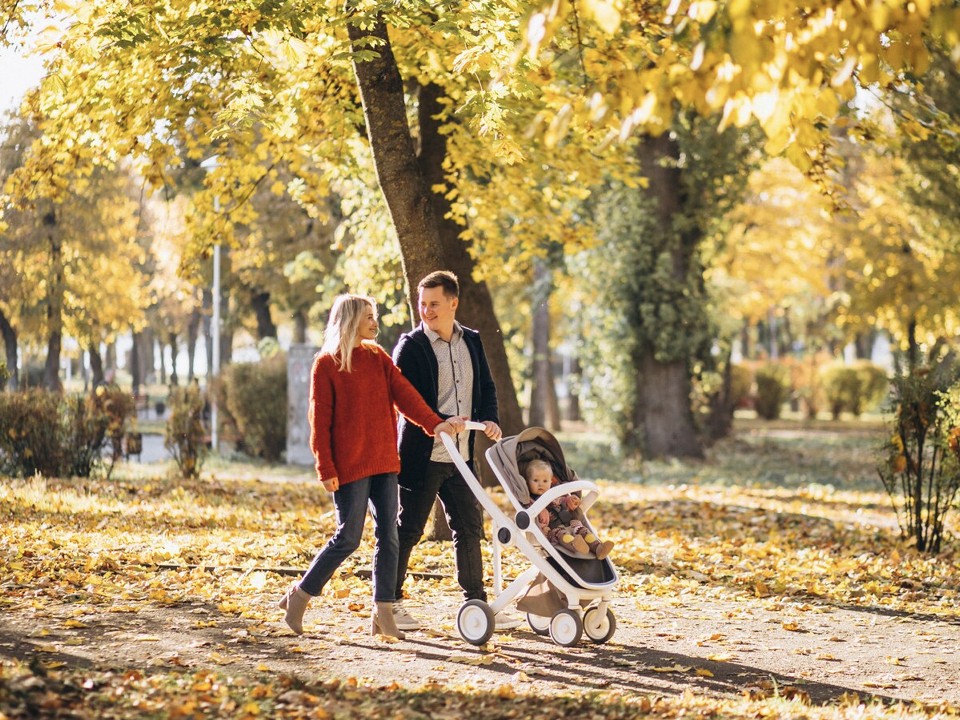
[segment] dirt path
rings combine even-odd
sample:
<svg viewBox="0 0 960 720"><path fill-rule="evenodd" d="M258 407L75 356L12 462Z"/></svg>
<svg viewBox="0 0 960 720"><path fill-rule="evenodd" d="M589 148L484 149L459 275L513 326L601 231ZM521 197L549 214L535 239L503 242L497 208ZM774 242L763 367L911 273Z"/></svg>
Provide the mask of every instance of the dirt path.
<svg viewBox="0 0 960 720"><path fill-rule="evenodd" d="M352 677L369 682L415 687L431 683L491 690L508 684L553 694L595 689L627 694L678 695L687 690L710 695L806 694L815 704L836 700L846 693L892 700L960 703L960 621L900 615L877 609L802 604L734 596L723 589L701 587L678 597L618 597L613 606L619 628L610 643L598 646L586 640L570 650L534 633L525 625L507 634L497 634L489 646L480 650L461 641L452 621L459 603L456 591L437 584L408 606L432 623L429 630L410 633L406 641L386 641L369 636L367 609L349 600L316 601L306 616L307 635L297 639L283 625L272 595L256 596L247 621L202 603L162 607L145 603L96 611L37 593L31 603L7 607L0 628L0 655L102 669L217 668L228 674L288 673L312 682Z"/></svg>

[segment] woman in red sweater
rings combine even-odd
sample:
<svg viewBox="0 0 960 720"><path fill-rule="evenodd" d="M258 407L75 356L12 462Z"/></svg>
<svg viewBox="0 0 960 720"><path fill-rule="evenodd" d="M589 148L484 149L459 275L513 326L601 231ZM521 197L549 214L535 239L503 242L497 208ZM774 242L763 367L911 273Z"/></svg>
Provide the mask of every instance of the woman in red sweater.
<svg viewBox="0 0 960 720"><path fill-rule="evenodd" d="M296 634L303 634L302 620L311 597L318 596L335 571L360 545L368 504L374 517L376 539L373 560L374 607L371 632L403 638L393 619L398 552L397 522L399 457L397 450L397 411L428 432L456 434L465 428L461 418L445 420L434 412L396 367L387 353L373 341L379 333L374 299L355 295L340 295L333 304L321 348L313 364L309 409L311 446L316 459L317 474L327 491L332 492L337 516L337 531L315 558L299 583L290 588L279 604L286 611L285 621Z"/></svg>

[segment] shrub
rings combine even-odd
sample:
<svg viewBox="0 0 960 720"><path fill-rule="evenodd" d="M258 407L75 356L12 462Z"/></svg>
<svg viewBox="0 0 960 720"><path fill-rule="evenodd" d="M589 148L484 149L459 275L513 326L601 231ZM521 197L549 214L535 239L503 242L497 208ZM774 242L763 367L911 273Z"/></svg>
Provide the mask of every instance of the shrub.
<svg viewBox="0 0 960 720"><path fill-rule="evenodd" d="M0 359L0 391L2 391L6 385L11 375L7 368L6 364L4 360Z"/></svg>
<svg viewBox="0 0 960 720"><path fill-rule="evenodd" d="M936 554L941 548L945 519L960 486L960 366L952 352L942 354L935 348L926 367L905 376L898 367L892 383L891 397L894 405L893 435L883 446L878 471L882 482L893 503L902 534L915 542L918 550Z"/></svg>
<svg viewBox="0 0 960 720"><path fill-rule="evenodd" d="M884 370L875 364L865 361L859 361L852 364L835 363L826 367L821 375L828 406L834 419L838 419L845 410L858 417L866 410L877 406L889 391L889 381Z"/></svg>
<svg viewBox="0 0 960 720"><path fill-rule="evenodd" d="M22 392L0 394L0 427L4 428L0 443L0 470L7 474L28 476L38 473L48 476L88 477L105 462L103 450L105 442L113 442L113 452L109 455L108 478L119 455L115 438L122 438L126 426L133 414L134 405L132 396L115 387L98 387L94 394L63 397L56 393L40 389L28 389Z"/></svg>
<svg viewBox="0 0 960 720"><path fill-rule="evenodd" d="M191 385L185 387L172 387L169 397L170 414L166 424L164 444L175 460L182 477L187 478L194 478L199 476L202 465L208 452L207 441L207 429L203 421L206 398L197 386Z"/></svg>
<svg viewBox="0 0 960 720"><path fill-rule="evenodd" d="M287 410L287 363L285 354L279 353L257 363L241 363L230 365L225 371L223 376L228 414L234 419L246 452L273 462L280 460L286 446Z"/></svg>
<svg viewBox="0 0 960 720"><path fill-rule="evenodd" d="M63 463L62 437L60 419L60 396L37 388L24 391L0 393L0 473L13 476L31 476L38 473L52 477L60 474Z"/></svg>
<svg viewBox="0 0 960 720"><path fill-rule="evenodd" d="M855 405L850 411L856 416L879 407L890 392L890 380L886 371L881 367L873 363L865 361L861 361L854 364L860 383L860 390Z"/></svg>
<svg viewBox="0 0 960 720"><path fill-rule="evenodd" d="M64 460L61 473L69 476L88 477L96 463L100 460L107 429L107 418L100 410L93 396L76 395L64 399L62 410L62 425Z"/></svg>
<svg viewBox="0 0 960 720"><path fill-rule="evenodd" d="M756 369L755 376L757 391L755 405L758 416L764 419L771 420L779 418L782 406L789 396L788 370L783 366L778 364L767 364Z"/></svg>

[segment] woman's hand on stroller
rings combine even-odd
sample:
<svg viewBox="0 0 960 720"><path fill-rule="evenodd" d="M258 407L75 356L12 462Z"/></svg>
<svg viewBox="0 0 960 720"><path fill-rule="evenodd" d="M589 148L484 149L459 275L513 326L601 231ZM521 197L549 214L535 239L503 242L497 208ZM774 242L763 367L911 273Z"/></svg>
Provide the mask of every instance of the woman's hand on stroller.
<svg viewBox="0 0 960 720"><path fill-rule="evenodd" d="M455 435L461 432L465 429L465 422L463 417L451 416L438 425L434 429L434 435L439 435L440 432L444 432L450 435Z"/></svg>

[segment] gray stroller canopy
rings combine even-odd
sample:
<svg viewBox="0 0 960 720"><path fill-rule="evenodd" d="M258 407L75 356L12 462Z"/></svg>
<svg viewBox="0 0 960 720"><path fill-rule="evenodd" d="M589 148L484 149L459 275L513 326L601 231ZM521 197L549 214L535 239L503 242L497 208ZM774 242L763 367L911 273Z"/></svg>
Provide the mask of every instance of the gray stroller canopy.
<svg viewBox="0 0 960 720"><path fill-rule="evenodd" d="M548 430L538 427L531 427L521 431L518 435L507 437L495 443L493 447L492 460L502 472L502 476L510 492L521 505L528 506L532 500L522 471L530 460L538 458L550 462L555 474L561 483L573 481L578 479L575 472L567 466L559 442Z"/></svg>

